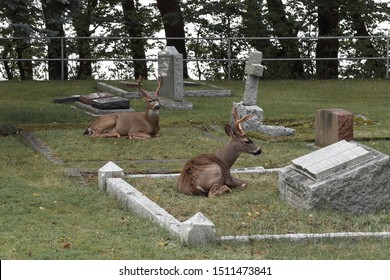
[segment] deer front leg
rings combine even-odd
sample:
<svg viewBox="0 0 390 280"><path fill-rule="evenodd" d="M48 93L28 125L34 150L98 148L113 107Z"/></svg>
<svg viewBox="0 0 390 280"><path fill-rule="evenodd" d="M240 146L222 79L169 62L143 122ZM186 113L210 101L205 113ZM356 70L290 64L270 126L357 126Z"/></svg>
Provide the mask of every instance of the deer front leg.
<svg viewBox="0 0 390 280"><path fill-rule="evenodd" d="M231 190L227 185L223 185L213 184L213 185L209 191L208 196L209 197L215 197L227 192L231 192Z"/></svg>
<svg viewBox="0 0 390 280"><path fill-rule="evenodd" d="M129 133L128 138L131 139L149 139L153 137L149 134L141 132L136 132L138 133Z"/></svg>
<svg viewBox="0 0 390 280"><path fill-rule="evenodd" d="M114 131L112 132L101 134L96 134L96 137L105 138L109 138L113 137L120 138L121 136L118 132Z"/></svg>
<svg viewBox="0 0 390 280"><path fill-rule="evenodd" d="M234 188L243 189L247 187L247 183L244 181L233 177L231 176L225 180L226 185L232 188Z"/></svg>

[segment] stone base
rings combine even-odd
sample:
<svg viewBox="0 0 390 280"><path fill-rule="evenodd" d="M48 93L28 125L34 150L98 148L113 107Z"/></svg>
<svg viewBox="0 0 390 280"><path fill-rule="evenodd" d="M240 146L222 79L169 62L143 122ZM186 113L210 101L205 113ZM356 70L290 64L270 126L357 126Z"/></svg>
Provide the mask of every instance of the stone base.
<svg viewBox="0 0 390 280"><path fill-rule="evenodd" d="M188 90L184 91L184 96L195 97L230 97L231 95L231 90L226 90L222 89L220 90Z"/></svg>
<svg viewBox="0 0 390 280"><path fill-rule="evenodd" d="M263 133L273 137L282 136L292 136L296 133L294 129L288 128L281 126L272 126L263 124L263 109L255 105L251 106L246 106L242 102L238 103L233 103L233 108L237 108L237 112L239 116L245 116L251 114L254 116L242 124L244 131L254 131Z"/></svg>
<svg viewBox="0 0 390 280"><path fill-rule="evenodd" d="M390 163L389 156L359 144L341 141L332 145L314 152L292 161L292 164L280 170L279 175L279 189L281 198L294 207L311 210L333 209L356 215L374 212L390 208ZM349 147L348 143L354 146Z"/></svg>
<svg viewBox="0 0 390 280"><path fill-rule="evenodd" d="M169 109L186 110L190 110L193 108L193 104L190 102L184 100L182 101L174 101L170 99L162 97L159 97L159 101L160 105L164 107Z"/></svg>

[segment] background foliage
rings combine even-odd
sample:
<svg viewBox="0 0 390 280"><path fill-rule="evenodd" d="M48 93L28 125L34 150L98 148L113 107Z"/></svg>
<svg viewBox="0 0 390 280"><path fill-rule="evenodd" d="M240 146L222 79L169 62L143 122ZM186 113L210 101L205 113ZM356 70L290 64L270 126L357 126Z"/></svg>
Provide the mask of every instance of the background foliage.
<svg viewBox="0 0 390 280"><path fill-rule="evenodd" d="M247 0L243 1L169 0L146 1L130 0L33 0L0 0L0 16L2 20L0 27L0 50L3 61L0 68L3 79L82 79L95 78L106 79L116 77L126 79L156 71L144 59L152 51L152 58L156 58L156 50L172 44L185 58L212 59L241 59L251 50L261 50L266 58L296 58L291 61L264 62L267 67L266 78L279 79L291 78L306 79L319 78L323 79L384 77L385 60L375 59L359 59L340 63L334 59L341 56L371 58L386 57L386 38L370 39L366 36L387 36L390 10L388 1L322 0L311 1L305 0ZM226 62L214 61L200 62L191 65L193 74L199 79L226 79L229 74L232 79L243 79L243 63L235 63L229 68ZM103 58L122 59L113 62L108 72L102 70L103 65L97 62ZM171 38L164 41L147 41L146 37L153 36L163 29L165 36ZM317 37L327 37L327 40L294 40L285 38ZM218 39L243 36L257 39L227 41ZM62 57L80 59L63 65L58 59ZM332 39L334 36L359 36L350 40ZM28 60L34 58L50 58L49 63ZM185 63L184 78L188 77L188 69ZM73 38L63 41L58 37L67 36ZM315 58L334 58L331 60L315 60ZM104 40L114 36L117 40ZM303 61L298 58L312 58ZM96 62L87 61L92 57ZM128 36L132 39L121 39Z"/></svg>

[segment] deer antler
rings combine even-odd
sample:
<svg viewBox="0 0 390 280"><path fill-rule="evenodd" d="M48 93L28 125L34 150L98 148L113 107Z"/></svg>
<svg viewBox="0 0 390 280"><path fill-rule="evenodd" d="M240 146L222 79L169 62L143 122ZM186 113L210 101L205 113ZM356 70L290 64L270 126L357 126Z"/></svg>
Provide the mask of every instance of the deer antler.
<svg viewBox="0 0 390 280"><path fill-rule="evenodd" d="M254 115L250 114L240 119L238 115L237 108L238 107L234 107L233 114L234 121L235 127L238 133L242 134L240 135L245 135L245 133L243 129L241 124L246 121L250 119Z"/></svg>
<svg viewBox="0 0 390 280"><path fill-rule="evenodd" d="M158 86L155 92L155 95L158 96L162 85L163 85L163 79L161 75L159 75L158 79L155 75L155 77L158 83Z"/></svg>
<svg viewBox="0 0 390 280"><path fill-rule="evenodd" d="M147 98L151 98L150 97L149 93L145 91L145 90L141 88L141 82L146 78L144 78L141 76L140 75L137 81L137 85L138 89L142 95L143 95Z"/></svg>

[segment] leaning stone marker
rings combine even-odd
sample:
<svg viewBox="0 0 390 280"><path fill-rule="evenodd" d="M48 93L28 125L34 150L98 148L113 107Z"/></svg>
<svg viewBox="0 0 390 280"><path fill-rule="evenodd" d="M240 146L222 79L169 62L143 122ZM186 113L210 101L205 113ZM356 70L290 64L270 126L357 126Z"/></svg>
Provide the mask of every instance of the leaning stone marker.
<svg viewBox="0 0 390 280"><path fill-rule="evenodd" d="M281 126L272 126L263 124L263 117L264 113L263 109L256 105L257 99L259 79L263 76L264 67L261 63L262 59L262 53L258 51L249 52L248 60L245 65L245 72L247 75L243 99L240 103L233 102L233 108L237 108L237 112L240 117L248 115L253 115L250 119L243 124L243 129L247 131L258 131L271 136L291 136L295 134L295 130ZM232 115L231 120L234 119Z"/></svg>
<svg viewBox="0 0 390 280"><path fill-rule="evenodd" d="M264 67L261 63L262 59L262 53L257 51L255 52L250 52L248 60L245 65L245 72L247 75L244 94L243 103L246 106L252 106L256 105L257 100L258 88L259 79L263 74Z"/></svg>
<svg viewBox="0 0 390 280"><path fill-rule="evenodd" d="M352 214L362 214L390 208L390 163L389 156L375 150L354 142L348 142L343 140L336 143L296 159L292 161L292 164L282 169L279 174L279 189L281 198L294 207L306 209L333 209L343 211Z"/></svg>
<svg viewBox="0 0 390 280"><path fill-rule="evenodd" d="M353 139L353 114L344 110L340 109L324 109L316 111L315 124L316 133L315 138L315 144L320 147L324 147L331 144L335 143L341 140L345 140L349 141Z"/></svg>

